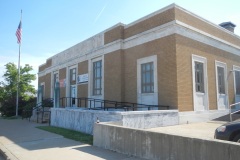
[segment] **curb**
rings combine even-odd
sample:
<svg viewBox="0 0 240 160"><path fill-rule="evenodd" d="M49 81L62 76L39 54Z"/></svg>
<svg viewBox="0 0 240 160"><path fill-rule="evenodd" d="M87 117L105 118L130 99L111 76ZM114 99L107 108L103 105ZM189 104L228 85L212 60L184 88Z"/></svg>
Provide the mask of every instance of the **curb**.
<svg viewBox="0 0 240 160"><path fill-rule="evenodd" d="M5 146L0 143L0 154L2 154L2 155L5 159L6 160L19 160L16 156L11 153Z"/></svg>

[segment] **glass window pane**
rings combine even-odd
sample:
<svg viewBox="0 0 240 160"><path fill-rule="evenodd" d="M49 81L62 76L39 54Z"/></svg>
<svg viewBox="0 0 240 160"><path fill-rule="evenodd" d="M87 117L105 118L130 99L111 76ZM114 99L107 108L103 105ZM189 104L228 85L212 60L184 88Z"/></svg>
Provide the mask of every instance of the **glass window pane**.
<svg viewBox="0 0 240 160"><path fill-rule="evenodd" d="M195 83L196 87L194 88L196 88L196 92L200 92L204 93L204 74L203 67L203 63L199 62L195 62Z"/></svg>
<svg viewBox="0 0 240 160"><path fill-rule="evenodd" d="M93 62L93 95L101 95L101 88L102 76L101 74L102 70L101 61L102 63L101 59L100 61Z"/></svg>
<svg viewBox="0 0 240 160"><path fill-rule="evenodd" d="M153 69L153 62L148 62L150 63L141 64L141 87L142 93L153 93L154 91L154 80L153 76L154 78L153 72L154 74Z"/></svg>
<svg viewBox="0 0 240 160"><path fill-rule="evenodd" d="M218 90L220 94L225 94L225 87L224 72L224 68L222 67L217 67L217 71L218 77L217 75L218 79Z"/></svg>

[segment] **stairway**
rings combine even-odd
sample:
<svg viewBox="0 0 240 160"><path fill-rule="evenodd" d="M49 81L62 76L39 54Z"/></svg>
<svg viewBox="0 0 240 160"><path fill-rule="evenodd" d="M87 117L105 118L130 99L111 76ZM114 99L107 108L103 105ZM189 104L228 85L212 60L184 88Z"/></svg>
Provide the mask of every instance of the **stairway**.
<svg viewBox="0 0 240 160"><path fill-rule="evenodd" d="M51 115L50 109L49 107L45 107L43 111L42 107L36 110L33 110L33 113L30 119L31 120L38 123L50 123L50 119Z"/></svg>
<svg viewBox="0 0 240 160"><path fill-rule="evenodd" d="M225 121L230 122L230 115L228 114L226 115L212 120L215 121ZM232 115L232 121L240 121L240 112L237 113Z"/></svg>
<svg viewBox="0 0 240 160"><path fill-rule="evenodd" d="M51 109L53 106L53 99L46 99L41 102L37 104L31 105L33 104L29 104L29 106L24 109L23 108L22 119L26 118L32 121L39 123L49 123L50 125Z"/></svg>

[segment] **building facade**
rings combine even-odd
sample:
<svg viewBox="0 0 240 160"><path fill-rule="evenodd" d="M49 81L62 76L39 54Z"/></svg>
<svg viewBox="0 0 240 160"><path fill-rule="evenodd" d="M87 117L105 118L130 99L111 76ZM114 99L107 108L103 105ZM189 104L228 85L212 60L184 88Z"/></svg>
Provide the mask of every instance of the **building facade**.
<svg viewBox="0 0 240 160"><path fill-rule="evenodd" d="M126 25L120 23L66 50L47 59L45 64L39 65L38 82L43 94L43 98L53 98L55 81L60 81L60 97L85 97L118 101L123 101L146 104L151 104L168 105L172 109L177 109L183 113L193 114L197 113L202 114L217 113L226 114L229 110L228 105L240 101L240 37L228 30L220 26L214 24L174 4L172 4L140 19L130 24Z"/></svg>

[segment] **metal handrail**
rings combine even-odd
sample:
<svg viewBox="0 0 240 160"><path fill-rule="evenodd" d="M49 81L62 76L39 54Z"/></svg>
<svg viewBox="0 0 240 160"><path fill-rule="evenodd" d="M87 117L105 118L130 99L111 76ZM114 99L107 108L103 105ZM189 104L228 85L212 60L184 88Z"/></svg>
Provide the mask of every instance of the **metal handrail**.
<svg viewBox="0 0 240 160"><path fill-rule="evenodd" d="M68 97L61 97L60 100L60 106L63 107L68 105L66 104L72 101L73 98L77 103L77 107L81 107L88 108L89 110L93 109L96 110L101 110L118 109L122 109L125 111L130 111L130 110L134 111L138 109L145 108L146 108L149 110L151 110L153 108L158 108L158 109L162 108L168 110L169 108L169 106L161 105L152 105L142 104L127 102L121 102L109 100L96 99L92 98L82 97L78 98ZM70 103L69 106L72 107L72 104ZM100 106L96 106L96 103L100 104L98 105Z"/></svg>
<svg viewBox="0 0 240 160"><path fill-rule="evenodd" d="M46 111L45 108L46 107L50 107L50 108L54 106L50 105L49 104L53 103L53 99L51 98L47 98L49 99L44 99L43 101L36 104L32 106L28 109L24 109L22 114L27 114L30 114L27 116L29 116L28 118L29 122L32 115L32 113L35 109L36 110L37 116L37 122L38 124L39 115L40 111L42 113L42 117L41 118L43 122L43 116L45 112L50 112L51 111ZM49 126L50 124L51 114L49 114ZM22 119L24 118L23 115L22 115Z"/></svg>
<svg viewBox="0 0 240 160"><path fill-rule="evenodd" d="M230 107L240 104L240 102L237 102L237 103L229 105L229 110L230 118L230 122L232 122L232 114L234 114L240 112L240 109L234 112L231 112L232 108Z"/></svg>

